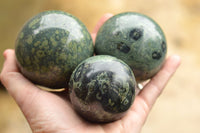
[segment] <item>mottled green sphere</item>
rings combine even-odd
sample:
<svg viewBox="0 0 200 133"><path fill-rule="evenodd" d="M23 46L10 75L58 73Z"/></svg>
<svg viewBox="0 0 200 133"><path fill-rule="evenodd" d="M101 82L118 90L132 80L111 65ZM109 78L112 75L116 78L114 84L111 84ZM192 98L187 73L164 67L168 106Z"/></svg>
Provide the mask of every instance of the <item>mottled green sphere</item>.
<svg viewBox="0 0 200 133"><path fill-rule="evenodd" d="M116 57L122 60L126 63L132 68L137 81L145 80L152 77L158 72L162 65L165 59L167 48L166 44L166 40L163 32L159 25L152 19L142 14L131 12L124 13L118 14L112 17L107 21L106 21L100 29L97 35L95 45L95 53L98 55L111 55Z"/></svg>
<svg viewBox="0 0 200 133"><path fill-rule="evenodd" d="M71 74L77 65L82 61L92 56L94 51L92 39L88 31L82 22L75 17L70 14L60 11L46 11L36 15L27 22L19 33L16 42L15 48L17 63L23 75L31 81L36 84L44 86L51 88L62 88L67 87Z"/></svg>
<svg viewBox="0 0 200 133"><path fill-rule="evenodd" d="M87 59L80 64L76 68L71 76L69 84L69 93L71 102L75 110L82 116L88 120L94 122L109 122L120 119L127 111L131 106L134 100L135 96L135 91L136 83L134 75L132 71L129 66L122 61L114 57L106 55L97 55L99 56L94 56Z"/></svg>

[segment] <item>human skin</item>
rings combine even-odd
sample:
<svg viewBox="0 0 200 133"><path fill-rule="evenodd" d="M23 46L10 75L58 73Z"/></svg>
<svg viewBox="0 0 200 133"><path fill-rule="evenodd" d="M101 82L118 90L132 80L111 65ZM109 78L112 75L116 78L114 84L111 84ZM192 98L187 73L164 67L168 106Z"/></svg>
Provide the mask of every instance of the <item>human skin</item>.
<svg viewBox="0 0 200 133"><path fill-rule="evenodd" d="M62 94L59 92L51 92L45 91L39 88L24 77L20 72L17 66L16 61L15 52L11 49L6 49L3 54L5 61L0 76L0 80L7 90L9 94L13 97L27 120L33 133L79 133L83 132L88 133L139 133L141 130L147 118L152 107L162 92L166 85L177 69L180 64L180 57L177 55L172 55L167 58L163 66L159 72L147 83L143 84L143 88L137 95L133 104L125 116L119 120L115 121L111 123L100 124L96 123L91 123L81 118L73 109L68 97L64 97L63 93L67 93L67 87ZM93 31L92 36L93 40L95 40L96 34L99 28L106 20L112 16L112 14L105 14L100 20Z"/></svg>

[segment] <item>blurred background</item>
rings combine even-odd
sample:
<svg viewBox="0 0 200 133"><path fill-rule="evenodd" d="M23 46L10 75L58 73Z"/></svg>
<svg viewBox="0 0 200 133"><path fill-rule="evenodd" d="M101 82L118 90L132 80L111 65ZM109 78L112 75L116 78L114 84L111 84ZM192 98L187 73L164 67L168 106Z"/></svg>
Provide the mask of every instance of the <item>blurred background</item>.
<svg viewBox="0 0 200 133"><path fill-rule="evenodd" d="M166 36L168 44L168 55L175 54L181 55L182 63L179 69L169 83L153 108L141 133L199 133L200 131L200 80L200 36L200 0L118 0L43 0L0 0L0 71L4 60L2 54L5 49L10 48L14 48L15 39L19 31L25 22L31 17L44 10L62 10L71 13L80 19L87 27L91 33L96 24L103 14L109 12L115 14L122 12L129 11L139 12L147 15L154 19L162 28ZM9 96L1 84L0 87L0 133L32 133L25 119L13 99Z"/></svg>

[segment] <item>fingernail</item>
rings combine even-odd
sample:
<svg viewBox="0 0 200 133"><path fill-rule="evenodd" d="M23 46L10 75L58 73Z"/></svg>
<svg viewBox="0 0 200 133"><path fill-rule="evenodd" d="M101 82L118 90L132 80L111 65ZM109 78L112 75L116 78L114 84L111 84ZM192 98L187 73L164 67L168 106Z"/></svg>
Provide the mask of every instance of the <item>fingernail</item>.
<svg viewBox="0 0 200 133"><path fill-rule="evenodd" d="M7 57L7 51L6 49L3 53L4 59L8 58Z"/></svg>
<svg viewBox="0 0 200 133"><path fill-rule="evenodd" d="M95 43L96 33L91 33L91 36L93 40L93 45Z"/></svg>
<svg viewBox="0 0 200 133"><path fill-rule="evenodd" d="M113 16L113 14L111 13L106 13L105 16L109 18Z"/></svg>
<svg viewBox="0 0 200 133"><path fill-rule="evenodd" d="M11 49L6 49L3 53L4 59L7 59L7 57L9 53L10 51L11 53Z"/></svg>
<svg viewBox="0 0 200 133"><path fill-rule="evenodd" d="M173 59L177 61L180 61L181 59L182 58L178 55L173 55Z"/></svg>
<svg viewBox="0 0 200 133"><path fill-rule="evenodd" d="M177 65L178 67L181 63L181 57L180 56L175 54L176 55L171 56L174 58L172 58L173 62L175 62Z"/></svg>

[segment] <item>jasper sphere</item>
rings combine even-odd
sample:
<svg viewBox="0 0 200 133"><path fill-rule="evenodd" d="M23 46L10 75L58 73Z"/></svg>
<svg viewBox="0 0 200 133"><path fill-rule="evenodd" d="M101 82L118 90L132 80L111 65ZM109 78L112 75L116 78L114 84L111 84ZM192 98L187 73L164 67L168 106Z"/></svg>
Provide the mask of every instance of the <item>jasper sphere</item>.
<svg viewBox="0 0 200 133"><path fill-rule="evenodd" d="M78 113L85 118L90 121L95 122L110 122L119 119L124 116L127 111L131 106L134 100L135 96L135 89L136 83L134 75L132 71L129 66L122 61L114 57L106 55L100 55L98 56L90 57L84 61L79 65L77 67L74 71L70 79L69 86L70 99L73 106Z"/></svg>
<svg viewBox="0 0 200 133"><path fill-rule="evenodd" d="M137 81L142 81L152 77L159 71L164 61L166 55L167 49L166 40L163 32L161 28L154 20L147 16L139 13L129 12L124 12L126 13L121 13L114 16L105 22L99 30L97 34L95 45L95 53L98 55L111 55L116 57L122 60L130 66L134 73Z"/></svg>
<svg viewBox="0 0 200 133"><path fill-rule="evenodd" d="M34 83L51 88L63 88L67 86L71 73L80 62L93 55L93 43L90 34L82 22L74 16L68 13L61 11L46 11L36 15L32 18L24 25L17 38L15 47L15 51L18 65L23 75Z"/></svg>

